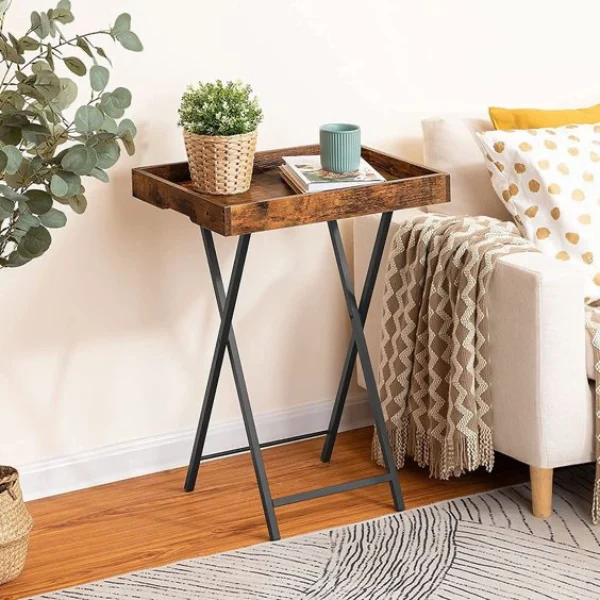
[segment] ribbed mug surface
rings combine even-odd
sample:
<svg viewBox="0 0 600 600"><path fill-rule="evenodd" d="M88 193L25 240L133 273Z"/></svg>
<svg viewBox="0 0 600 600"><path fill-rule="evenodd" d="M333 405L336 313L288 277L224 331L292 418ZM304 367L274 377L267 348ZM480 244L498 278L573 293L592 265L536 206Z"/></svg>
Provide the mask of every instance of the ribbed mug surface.
<svg viewBox="0 0 600 600"><path fill-rule="evenodd" d="M361 134L360 127L356 125L345 123L331 123L320 127L320 156L322 168L328 171L338 173L345 173L358 170L360 164L361 150Z"/></svg>

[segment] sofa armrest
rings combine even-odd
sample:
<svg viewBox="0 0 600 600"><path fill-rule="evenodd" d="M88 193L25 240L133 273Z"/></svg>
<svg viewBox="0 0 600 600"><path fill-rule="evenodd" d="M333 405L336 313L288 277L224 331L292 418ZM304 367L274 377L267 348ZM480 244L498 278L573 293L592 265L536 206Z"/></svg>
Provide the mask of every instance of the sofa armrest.
<svg viewBox="0 0 600 600"><path fill-rule="evenodd" d="M585 350L584 279L580 272L540 253L520 253L500 258L491 280L487 298L490 347L490 385L493 397L494 436L496 449L530 465L549 468L593 460L593 403L586 374Z"/></svg>
<svg viewBox="0 0 600 600"><path fill-rule="evenodd" d="M521 253L500 258L491 280L487 298L489 321L490 359L490 384L492 393L495 447L499 451L533 466L551 468L593 460L593 402L586 375L583 288L583 275L576 270L540 253ZM354 221L354 272L360 294L378 224L377 217L364 217ZM374 367L378 372L385 264L382 264L365 328L368 347ZM399 223L395 220L392 224L384 258L388 252ZM359 365L357 369L357 382L364 388L364 379Z"/></svg>

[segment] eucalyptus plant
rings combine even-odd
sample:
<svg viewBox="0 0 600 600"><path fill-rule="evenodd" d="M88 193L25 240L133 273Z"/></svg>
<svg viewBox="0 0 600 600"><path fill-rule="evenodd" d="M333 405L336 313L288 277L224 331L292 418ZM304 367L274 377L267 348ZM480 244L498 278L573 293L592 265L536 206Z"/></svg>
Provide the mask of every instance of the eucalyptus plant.
<svg viewBox="0 0 600 600"><path fill-rule="evenodd" d="M60 0L56 7L43 12L32 12L30 28L21 35L4 31L4 20L12 0L0 0L0 64L3 68L0 76L0 268L21 266L40 256L49 248L52 239L49 229L64 227L68 217L57 205L65 205L79 215L86 210L87 202L82 178L91 177L106 183L110 180L107 170L117 163L121 155L120 143L129 155L135 154L135 124L124 116L132 101L129 89L120 86L108 92L111 62L106 52L99 44L102 38L113 40L128 50L138 52L144 49L138 37L131 29L130 14L121 14L110 28L79 35L67 35L64 29L74 21L70 0ZM78 97L78 85L75 78L61 75L68 73L88 81L83 85L91 91L88 100L75 104Z"/></svg>

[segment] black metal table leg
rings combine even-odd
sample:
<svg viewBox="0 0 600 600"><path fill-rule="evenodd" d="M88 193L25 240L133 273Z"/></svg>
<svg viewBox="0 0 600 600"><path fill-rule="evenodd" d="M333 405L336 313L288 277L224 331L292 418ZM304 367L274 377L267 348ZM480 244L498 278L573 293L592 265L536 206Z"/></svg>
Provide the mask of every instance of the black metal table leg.
<svg viewBox="0 0 600 600"><path fill-rule="evenodd" d="M187 473L185 484L185 491L190 492L194 490L206 437L214 403L217 386L230 333L233 315L250 240L250 234L239 237L229 288L222 315L215 349L208 379L194 445ZM210 264L216 257L206 256Z"/></svg>
<svg viewBox="0 0 600 600"><path fill-rule="evenodd" d="M330 462L346 401L347 395L355 365L357 356L357 347L353 336L350 342L338 388L321 456L322 462ZM361 296L359 307L359 312L362 325L364 327L380 266L387 237L389 230L393 213L389 212L382 214L370 260Z"/></svg>
<svg viewBox="0 0 600 600"><path fill-rule="evenodd" d="M245 379L233 327L231 325L227 346L229 356L243 420L245 427L251 456L258 485L270 539L275 540L280 539L280 534L260 446ZM201 228L201 232L209 266L219 312L222 318L225 312L226 295L219 266L212 233L205 228Z"/></svg>
<svg viewBox="0 0 600 600"><path fill-rule="evenodd" d="M404 509L404 504L398 475L396 470L391 447L386 430L385 422L375 377L369 355L363 328L363 323L353 290L351 277L337 221L330 221L328 224L340 277L351 322L353 339L362 365L370 404L372 409L377 433L382 450L385 466L390 477L389 481L395 508L400 511Z"/></svg>

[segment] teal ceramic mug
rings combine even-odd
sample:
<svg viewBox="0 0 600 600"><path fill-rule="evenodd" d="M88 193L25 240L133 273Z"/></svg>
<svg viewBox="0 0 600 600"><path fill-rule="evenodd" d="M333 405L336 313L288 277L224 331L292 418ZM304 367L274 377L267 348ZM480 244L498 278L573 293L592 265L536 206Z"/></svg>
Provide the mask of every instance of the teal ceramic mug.
<svg viewBox="0 0 600 600"><path fill-rule="evenodd" d="M337 173L343 173L355 171L359 169L361 153L361 134L360 127L354 124L342 123L332 123L320 126L320 153L321 165L324 170Z"/></svg>

